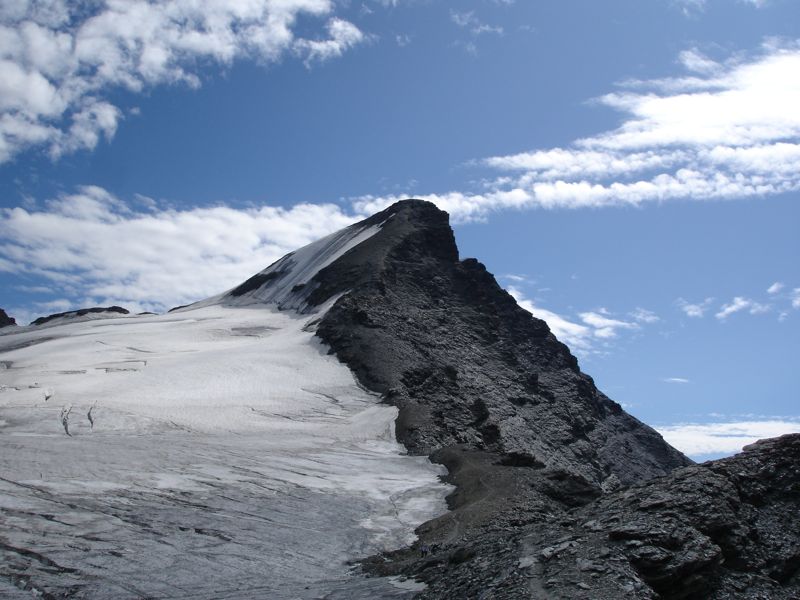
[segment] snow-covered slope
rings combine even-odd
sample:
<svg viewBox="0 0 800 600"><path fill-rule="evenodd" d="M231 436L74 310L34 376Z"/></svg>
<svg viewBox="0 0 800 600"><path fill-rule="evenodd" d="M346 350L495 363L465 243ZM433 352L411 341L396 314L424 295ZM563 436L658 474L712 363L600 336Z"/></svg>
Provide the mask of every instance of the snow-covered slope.
<svg viewBox="0 0 800 600"><path fill-rule="evenodd" d="M351 373L312 336L315 316L279 311L265 305L231 307L212 303L165 315L120 317L21 330L0 336L0 512L0 559L6 584L58 594L73 585L91 598L150 597L239 598L390 597L401 591L382 581L365 582L347 577L346 560L411 542L415 526L443 511L447 488L437 480L442 470L423 458L406 456L393 437L396 409L379 404L379 398L357 386ZM288 291L369 231L360 231L349 240L334 239L276 263L271 270L292 266ZM280 299L251 296L250 302Z"/></svg>
<svg viewBox="0 0 800 600"><path fill-rule="evenodd" d="M268 303L284 309L302 310L306 307L305 300L313 290L312 280L315 275L348 252L380 231L384 223L368 224L361 222L333 233L286 255L240 285L222 294L191 305L192 308L217 304L223 304L227 306L242 306Z"/></svg>

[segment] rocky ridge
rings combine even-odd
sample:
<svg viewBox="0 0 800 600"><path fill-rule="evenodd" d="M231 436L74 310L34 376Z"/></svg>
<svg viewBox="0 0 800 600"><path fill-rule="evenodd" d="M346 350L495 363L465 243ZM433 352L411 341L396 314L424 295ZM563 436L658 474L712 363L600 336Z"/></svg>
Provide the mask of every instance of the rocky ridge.
<svg viewBox="0 0 800 600"><path fill-rule="evenodd" d="M70 319L75 319L80 317L93 316L105 316L117 314L122 315L126 315L130 313L127 309L117 306L111 306L109 307L100 307L84 308L76 310L57 313L35 319L31 324L37 326L43 325L57 320Z"/></svg>

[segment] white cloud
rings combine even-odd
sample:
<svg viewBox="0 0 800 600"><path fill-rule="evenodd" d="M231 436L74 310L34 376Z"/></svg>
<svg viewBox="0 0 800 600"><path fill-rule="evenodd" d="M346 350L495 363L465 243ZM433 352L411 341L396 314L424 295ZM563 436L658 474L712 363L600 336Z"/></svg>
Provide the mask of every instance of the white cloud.
<svg viewBox="0 0 800 600"><path fill-rule="evenodd" d="M690 456L695 457L716 454L732 454L740 451L745 446L762 439L800 432L800 420L772 419L768 420L751 420L732 422L700 423L690 423L656 427L668 443Z"/></svg>
<svg viewBox="0 0 800 600"><path fill-rule="evenodd" d="M607 315L607 311L603 309L598 312L584 312L579 315L582 321L593 329L593 333L595 337L606 339L616 337L619 330L626 330L637 329L640 327L635 323L627 322L611 318Z"/></svg>
<svg viewBox="0 0 800 600"><path fill-rule="evenodd" d="M781 282L775 282L766 290L768 294L769 294L773 295L778 293L785 287L783 283Z"/></svg>
<svg viewBox="0 0 800 600"><path fill-rule="evenodd" d="M224 206L175 210L147 207L142 211L133 210L101 187L83 187L73 194L65 195L48 202L43 210L31 211L21 208L5 209L0 212L0 253L4 258L0 270L37 276L50 281L66 298L59 307L118 304L134 310L162 310L216 294L239 283L286 253L353 222L357 217L344 213L338 206L301 204L287 209L272 207L237 209Z"/></svg>
<svg viewBox="0 0 800 600"><path fill-rule="evenodd" d="M717 72L721 69L721 65L717 62L712 60L697 49L694 48L680 53L679 60L687 70L706 75L713 74Z"/></svg>
<svg viewBox="0 0 800 600"><path fill-rule="evenodd" d="M469 30L475 36L490 33L501 35L505 32L502 26L494 26L486 24L476 17L474 11L464 11L450 10L451 21L458 26Z"/></svg>
<svg viewBox="0 0 800 600"><path fill-rule="evenodd" d="M792 293L792 307L796 309L800 309L800 288L795 288Z"/></svg>
<svg viewBox="0 0 800 600"><path fill-rule="evenodd" d="M113 137L124 111L109 99L118 89L138 93L157 85L174 84L200 85L200 70L208 64L229 65L236 59L247 58L266 63L277 61L288 52L298 55L307 63L335 58L366 39L356 26L332 15L335 7L332 0L249 0L245 2L196 2L192 0L166 0L158 3L121 0L106 3L66 2L59 0L39 0L35 2L4 3L0 15L0 164L31 146L45 146L52 156L95 147L101 138ZM300 16L313 16L316 31L325 26L323 39L298 38L293 29Z"/></svg>
<svg viewBox="0 0 800 600"><path fill-rule="evenodd" d="M708 0L672 0L672 3L681 10L686 17L695 17L704 12L708 4ZM769 0L738 0L738 3L748 5L757 8L764 8L769 2Z"/></svg>
<svg viewBox="0 0 800 600"><path fill-rule="evenodd" d="M364 41L365 36L356 26L349 22L338 18L332 18L327 25L329 39L319 40L310 40L302 39L295 41L294 50L301 55L306 57L305 61L307 65L315 61L324 61L340 56L347 50Z"/></svg>
<svg viewBox="0 0 800 600"><path fill-rule="evenodd" d="M702 318L710 306L714 299L712 298L707 298L703 301L699 303L692 303L688 302L682 298L677 298L676 303L683 312L688 316L692 318Z"/></svg>
<svg viewBox="0 0 800 600"><path fill-rule="evenodd" d="M516 300L519 306L531 313L534 317L544 320L554 335L562 342L568 345L570 349L579 353L588 352L591 348L592 331L590 327L574 322L552 311L538 307L517 288L510 286L506 289Z"/></svg>
<svg viewBox="0 0 800 600"><path fill-rule="evenodd" d="M680 62L690 73L677 77L627 82L617 91L595 99L595 103L617 110L622 120L617 128L575 140L569 145L491 157L474 164L490 168L497 176L477 192L456 191L422 196L451 213L456 221L480 220L493 210L529 208L571 208L621 206L686 199L697 201L767 196L800 190L800 113L795 107L800 105L800 42L766 41L758 54L716 62L693 49L681 53ZM354 200L360 210L385 206L402 196L381 197L365 196Z"/></svg>
<svg viewBox="0 0 800 600"><path fill-rule="evenodd" d="M659 317L653 312L643 308L637 307L634 311L630 313L634 320L640 323L652 324L660 321L660 317Z"/></svg>
<svg viewBox="0 0 800 600"><path fill-rule="evenodd" d="M670 378L665 378L661 380L666 383L677 384L686 384L690 383L690 380L685 378L675 377L668 377Z"/></svg>
<svg viewBox="0 0 800 600"><path fill-rule="evenodd" d="M545 321L555 336L562 342L568 345L572 351L579 355L584 355L595 352L598 344L605 344L611 339L617 337L620 331L640 329L638 324L617 319L611 317L607 310L601 308L596 311L583 312L578 315L579 322L568 317L538 306L520 290L512 285L506 289L515 299L519 305L536 317Z"/></svg>
<svg viewBox="0 0 800 600"><path fill-rule="evenodd" d="M691 17L703 12L705 9L707 0L672 0L672 4L679 8L686 17Z"/></svg>
<svg viewBox="0 0 800 600"><path fill-rule="evenodd" d="M523 275L513 274L505 274L500 277L504 279L507 279L516 283L525 283L529 282L529 278Z"/></svg>
<svg viewBox="0 0 800 600"><path fill-rule="evenodd" d="M767 313L772 307L743 297L737 296L729 303L723 305L715 315L718 320L724 320L731 315L742 311L746 311L751 315Z"/></svg>

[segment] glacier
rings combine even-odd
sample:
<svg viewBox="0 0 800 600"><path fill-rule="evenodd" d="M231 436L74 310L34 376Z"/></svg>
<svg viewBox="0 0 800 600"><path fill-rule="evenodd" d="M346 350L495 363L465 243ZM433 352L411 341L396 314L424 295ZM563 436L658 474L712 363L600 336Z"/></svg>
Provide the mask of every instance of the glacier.
<svg viewBox="0 0 800 600"><path fill-rule="evenodd" d="M69 320L0 334L0 558L0 596L29 597L31 593L69 593L92 598L391 598L411 595L414 583L361 577L350 567L352 560L413 543L415 526L446 512L445 496L452 490L439 479L447 471L423 457L408 456L394 438L395 408L380 404L380 398L359 386L352 375L313 334L320 313L302 314L262 304L227 306L212 301L165 314Z"/></svg>

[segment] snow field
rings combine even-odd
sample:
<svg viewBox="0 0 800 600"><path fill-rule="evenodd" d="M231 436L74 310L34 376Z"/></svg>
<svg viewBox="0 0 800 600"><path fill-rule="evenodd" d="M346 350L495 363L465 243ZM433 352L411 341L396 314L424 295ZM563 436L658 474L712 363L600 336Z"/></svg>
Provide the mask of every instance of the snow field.
<svg viewBox="0 0 800 600"><path fill-rule="evenodd" d="M315 339L311 323L320 315L303 316L266 306L232 307L207 305L163 315L93 319L0 335L0 448L0 510L10 517L0 524L0 533L13 547L31 549L65 566L91 575L76 580L97 582L92 597L118 597L126 592L164 598L190 594L198 598L270 593L272 598L309 597L347 588L346 560L411 543L415 526L446 511L444 499L450 488L438 481L444 470L422 457L408 457L394 440L396 411L357 385L351 373ZM43 569L35 576L54 585L70 579ZM377 591L371 582L367 597L396 597L390 585ZM169 565L173 577L152 577L153 565ZM224 563L210 571L208 561ZM67 435L62 416L68 410ZM23 560L12 553L3 559Z"/></svg>

